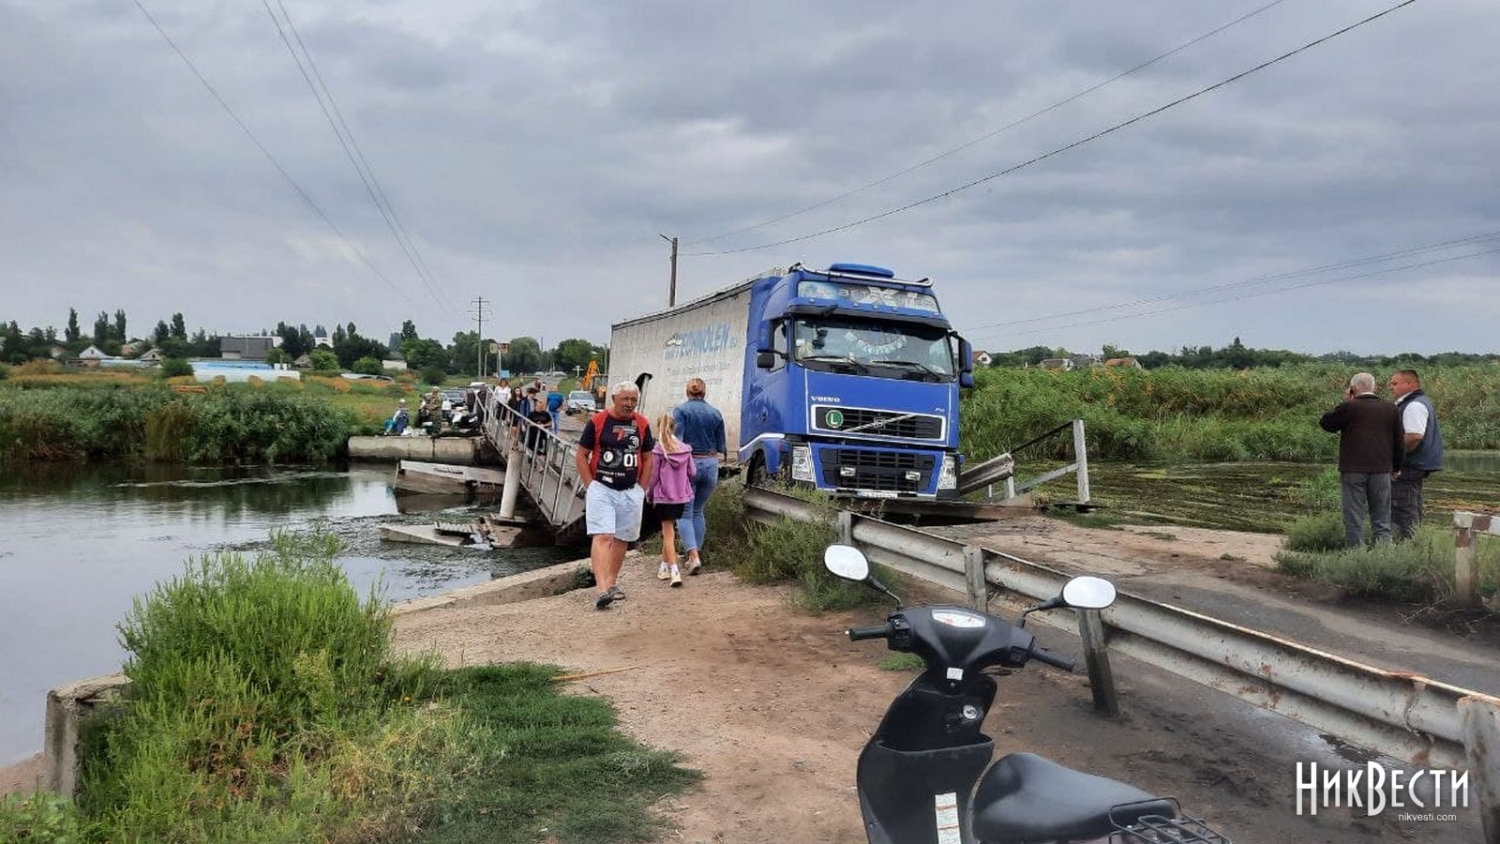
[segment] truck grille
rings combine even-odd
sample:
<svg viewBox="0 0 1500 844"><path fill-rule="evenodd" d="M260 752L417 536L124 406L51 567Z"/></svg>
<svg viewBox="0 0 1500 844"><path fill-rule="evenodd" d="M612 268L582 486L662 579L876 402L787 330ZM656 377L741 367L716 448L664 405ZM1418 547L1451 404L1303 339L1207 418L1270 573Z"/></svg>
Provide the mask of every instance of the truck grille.
<svg viewBox="0 0 1500 844"><path fill-rule="evenodd" d="M938 441L944 437L944 420L942 416L926 415L912 415L891 411L831 406L815 406L813 410L815 428L830 431L845 432L858 428L857 434Z"/></svg>
<svg viewBox="0 0 1500 844"><path fill-rule="evenodd" d="M936 459L933 455L867 450L825 448L818 450L823 484L835 487L913 493L926 492L930 487ZM916 480L907 479L908 472L917 472ZM845 472L846 467L853 470L852 476Z"/></svg>

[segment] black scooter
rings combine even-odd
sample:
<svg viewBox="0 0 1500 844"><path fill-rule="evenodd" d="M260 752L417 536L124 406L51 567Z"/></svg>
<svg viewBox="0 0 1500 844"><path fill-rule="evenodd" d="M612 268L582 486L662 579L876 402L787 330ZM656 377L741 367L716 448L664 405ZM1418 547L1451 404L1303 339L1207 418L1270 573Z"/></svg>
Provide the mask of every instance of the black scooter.
<svg viewBox="0 0 1500 844"><path fill-rule="evenodd" d="M825 550L825 567L839 577L864 583L896 600L897 608L882 626L847 630L850 640L885 639L890 650L918 654L927 667L893 702L859 757L857 776L858 791L869 844L1076 844L1086 841L1229 844L1229 839L1181 813L1174 799L1157 797L1124 783L1075 771L1031 753L1012 753L990 766L994 742L980 731L998 687L988 668L1008 673L1034 659L1069 672L1075 663L1042 649L1022 626L1029 612L1054 608L1103 609L1115 601L1114 585L1098 577L1073 577L1056 598L1025 609L1016 624L959 606L902 607L899 599L871 575L865 555L851 546L834 545Z"/></svg>

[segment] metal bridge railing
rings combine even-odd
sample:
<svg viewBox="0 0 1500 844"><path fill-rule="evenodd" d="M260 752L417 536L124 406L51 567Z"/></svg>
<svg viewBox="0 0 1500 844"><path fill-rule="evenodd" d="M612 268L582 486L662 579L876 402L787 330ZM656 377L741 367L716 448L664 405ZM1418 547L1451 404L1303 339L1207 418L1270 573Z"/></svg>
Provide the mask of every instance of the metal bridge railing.
<svg viewBox="0 0 1500 844"><path fill-rule="evenodd" d="M1384 670L1258 631L1122 592L1113 606L1101 612L1107 648L1309 725L1350 742L1421 766L1467 768L1477 783L1488 842L1500 842L1500 698L1409 672ZM975 608L985 609L987 584L996 585L1037 602L1055 596L1069 577L1063 573L1013 556L957 542L858 513L839 512L842 540L861 548L871 561L968 596ZM751 488L744 494L748 517L765 523L787 518L808 522L815 517L809 503L765 489Z"/></svg>

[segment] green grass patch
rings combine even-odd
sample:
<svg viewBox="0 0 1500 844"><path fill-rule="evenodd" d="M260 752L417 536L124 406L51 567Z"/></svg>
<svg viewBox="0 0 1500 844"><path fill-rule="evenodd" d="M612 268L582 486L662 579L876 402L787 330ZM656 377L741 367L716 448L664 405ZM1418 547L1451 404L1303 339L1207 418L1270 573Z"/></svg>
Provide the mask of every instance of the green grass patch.
<svg viewBox="0 0 1500 844"><path fill-rule="evenodd" d="M1326 512L1296 519L1286 528L1286 538L1283 546L1285 550L1295 552L1333 552L1343 549L1345 541L1345 529L1340 512Z"/></svg>
<svg viewBox="0 0 1500 844"><path fill-rule="evenodd" d="M922 657L911 653L893 653L877 661L877 668L888 671L907 671L924 669L926 664Z"/></svg>
<svg viewBox="0 0 1500 844"><path fill-rule="evenodd" d="M443 700L465 714L477 729L472 765L435 806L430 825L410 840L419 844L499 844L543 841L602 842L655 841L665 831L665 821L649 808L664 795L679 792L702 777L698 772L680 767L676 755L646 748L619 734L611 705L597 698L562 694L552 679L558 669L543 666L513 665L464 669L446 676L439 689Z"/></svg>
<svg viewBox="0 0 1500 844"><path fill-rule="evenodd" d="M1359 597L1433 605L1450 605L1455 595L1454 543L1451 531L1423 528L1409 541L1391 544L1378 544L1368 548L1315 551L1281 550L1273 557L1280 572L1339 586ZM1493 596L1500 585L1500 543L1479 541L1475 544L1476 562L1479 568L1482 595Z"/></svg>

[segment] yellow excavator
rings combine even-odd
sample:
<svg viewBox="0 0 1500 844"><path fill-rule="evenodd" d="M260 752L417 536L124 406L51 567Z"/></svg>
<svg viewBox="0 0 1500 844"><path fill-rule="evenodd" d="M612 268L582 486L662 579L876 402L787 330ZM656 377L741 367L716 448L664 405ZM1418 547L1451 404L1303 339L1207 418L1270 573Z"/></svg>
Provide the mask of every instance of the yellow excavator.
<svg viewBox="0 0 1500 844"><path fill-rule="evenodd" d="M600 373L597 360L591 360L586 371L581 384L581 388L590 392L594 395L596 404L600 408L604 407L604 400L607 387Z"/></svg>

